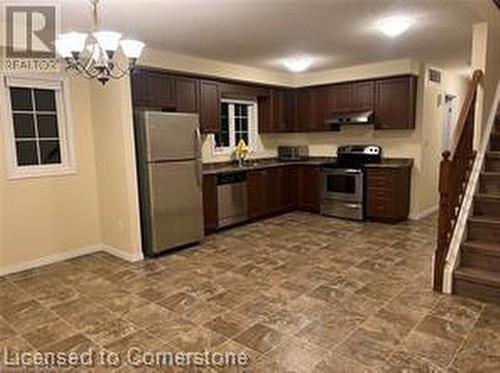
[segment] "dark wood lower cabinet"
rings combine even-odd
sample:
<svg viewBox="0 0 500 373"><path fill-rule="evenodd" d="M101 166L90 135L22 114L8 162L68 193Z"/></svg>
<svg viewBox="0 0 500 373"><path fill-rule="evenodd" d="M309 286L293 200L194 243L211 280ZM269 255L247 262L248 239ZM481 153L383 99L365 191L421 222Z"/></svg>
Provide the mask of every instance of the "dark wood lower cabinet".
<svg viewBox="0 0 500 373"><path fill-rule="evenodd" d="M394 222L403 221L407 219L409 213L410 203L411 175L411 167L385 168L368 168L366 175L366 187L367 193L366 210L367 218L373 220L389 222Z"/></svg>
<svg viewBox="0 0 500 373"><path fill-rule="evenodd" d="M298 174L298 208L305 211L316 212L320 212L321 192L321 179L320 168L316 166L300 166Z"/></svg>
<svg viewBox="0 0 500 373"><path fill-rule="evenodd" d="M297 180L298 170L294 167L279 167L261 170L257 170L248 172L247 179L249 218L254 219L262 217L275 215L295 208L297 199Z"/></svg>
<svg viewBox="0 0 500 373"><path fill-rule="evenodd" d="M311 165L292 165L247 171L247 191L249 220L254 220L271 216L296 209L316 213L320 212L322 181L320 167ZM366 209L367 218L371 220L393 223L406 220L409 214L411 181L411 166L409 167L378 167L368 168L366 174L366 188L367 192ZM210 233L217 229L218 214L217 209L217 188L215 175L204 175L203 195L205 226L206 233Z"/></svg>
<svg viewBox="0 0 500 373"><path fill-rule="evenodd" d="M218 226L218 211L217 190L216 175L205 175L203 178L203 198L204 218L205 232L210 233L216 230Z"/></svg>

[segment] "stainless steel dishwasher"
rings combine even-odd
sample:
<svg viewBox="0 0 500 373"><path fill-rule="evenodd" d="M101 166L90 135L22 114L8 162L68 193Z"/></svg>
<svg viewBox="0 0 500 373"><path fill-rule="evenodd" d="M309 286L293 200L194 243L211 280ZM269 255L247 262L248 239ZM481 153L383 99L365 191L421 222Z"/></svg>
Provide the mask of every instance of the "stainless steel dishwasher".
<svg viewBox="0 0 500 373"><path fill-rule="evenodd" d="M228 172L217 175L218 218L218 227L224 227L245 221L248 217L248 212L247 191L246 172L242 171L237 171L233 172Z"/></svg>

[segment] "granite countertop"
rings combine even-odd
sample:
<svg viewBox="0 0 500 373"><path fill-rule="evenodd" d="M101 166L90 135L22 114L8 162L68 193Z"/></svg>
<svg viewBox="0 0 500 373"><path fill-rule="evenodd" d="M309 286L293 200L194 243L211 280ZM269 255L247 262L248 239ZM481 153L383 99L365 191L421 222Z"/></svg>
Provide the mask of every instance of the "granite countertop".
<svg viewBox="0 0 500 373"><path fill-rule="evenodd" d="M307 159L296 161L281 161L276 158L252 159L246 161L244 166L240 167L234 162L227 162L209 163L203 164L203 174L208 175L238 171L246 171L294 165L305 165L320 166L324 164L331 163L336 161L336 157L310 157ZM413 159L407 158L384 158L381 163L364 165L365 167L376 168L389 168L412 167L413 163Z"/></svg>

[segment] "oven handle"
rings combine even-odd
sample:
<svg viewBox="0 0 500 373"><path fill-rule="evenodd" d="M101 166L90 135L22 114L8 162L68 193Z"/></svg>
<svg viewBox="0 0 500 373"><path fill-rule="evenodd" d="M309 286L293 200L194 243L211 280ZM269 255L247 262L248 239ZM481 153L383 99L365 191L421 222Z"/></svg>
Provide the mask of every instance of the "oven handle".
<svg viewBox="0 0 500 373"><path fill-rule="evenodd" d="M361 170L357 169L346 169L342 171L348 174L361 174L362 172Z"/></svg>
<svg viewBox="0 0 500 373"><path fill-rule="evenodd" d="M332 170L327 170L323 171L327 174L334 175L341 175L350 174L355 175L362 174L362 170L358 169L330 169Z"/></svg>

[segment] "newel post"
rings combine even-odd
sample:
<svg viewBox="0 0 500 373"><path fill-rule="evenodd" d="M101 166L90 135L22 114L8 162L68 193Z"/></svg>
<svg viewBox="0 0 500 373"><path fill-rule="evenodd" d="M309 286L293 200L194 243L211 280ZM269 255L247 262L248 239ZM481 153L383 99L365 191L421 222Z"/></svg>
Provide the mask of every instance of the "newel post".
<svg viewBox="0 0 500 373"><path fill-rule="evenodd" d="M451 163L450 158L451 154L448 150L442 154L443 158L440 165L439 186L440 199L439 206L437 248L435 252L434 271L434 282L433 286L435 291L442 291L443 277L444 270L449 243L450 229L451 212L453 208L453 204L451 200L451 187L450 183L451 179Z"/></svg>

